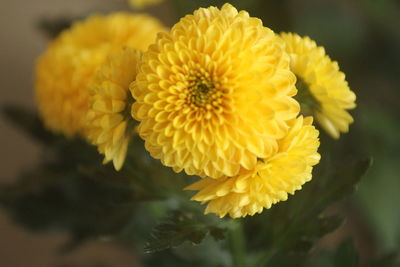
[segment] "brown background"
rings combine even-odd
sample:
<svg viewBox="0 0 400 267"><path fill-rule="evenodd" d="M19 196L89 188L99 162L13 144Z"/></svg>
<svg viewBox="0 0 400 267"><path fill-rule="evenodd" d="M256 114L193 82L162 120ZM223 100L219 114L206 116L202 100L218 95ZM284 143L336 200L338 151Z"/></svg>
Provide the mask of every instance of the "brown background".
<svg viewBox="0 0 400 267"><path fill-rule="evenodd" d="M57 17L58 15L81 16L94 11L99 12L127 8L127 5L124 0L32 0L1 0L0 8L0 106L9 103L32 107L34 107L34 99L32 86L34 62L38 55L45 49L47 40L43 34L36 27L39 17ZM107 263L111 266L133 266L134 262L130 252L124 250L109 242L94 242L67 256L60 255L57 251L57 247L68 239L67 235L62 233L39 234L26 232L15 224L0 210L0 267L30 267L67 266L71 264L75 266L100 266ZM34 165L40 155L40 150L26 137L10 125L0 115L0 144L1 158L0 175L1 183L12 183L20 172Z"/></svg>

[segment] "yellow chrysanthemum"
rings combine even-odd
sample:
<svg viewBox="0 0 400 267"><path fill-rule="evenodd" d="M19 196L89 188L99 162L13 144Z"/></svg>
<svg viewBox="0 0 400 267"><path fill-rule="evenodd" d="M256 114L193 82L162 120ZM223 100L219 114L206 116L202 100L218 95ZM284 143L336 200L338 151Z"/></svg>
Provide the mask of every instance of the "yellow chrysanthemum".
<svg viewBox="0 0 400 267"><path fill-rule="evenodd" d="M297 86L299 99L302 104L302 108L309 109L320 125L334 138L339 138L341 132L348 132L349 124L353 122L353 118L346 110L354 108L355 106L356 95L351 91L345 78L345 74L339 70L338 62L333 61L326 55L323 47L317 46L315 42L307 37L303 38L296 34L288 33L283 33L279 36L286 42L286 50L289 54L291 58L291 69L296 75L298 79Z"/></svg>
<svg viewBox="0 0 400 267"><path fill-rule="evenodd" d="M263 26L261 20L250 17L246 11L238 12L231 4L226 4L220 9L215 7L201 8L180 20L172 29L170 33L159 34L156 42L143 57L143 61L136 82L132 84L133 95L136 100L132 107L132 115L140 121L138 132L145 141L146 148L153 157L160 159L164 165L173 167L176 172L184 169L186 173L217 178L224 175L231 176L236 175L241 167L250 170L256 166L258 158L265 158L279 150L277 140L285 136L288 130L287 121L296 117L299 111L299 104L291 97L296 94L295 77L289 69L289 59L284 50L283 42L269 29Z"/></svg>
<svg viewBox="0 0 400 267"><path fill-rule="evenodd" d="M131 82L135 80L138 70L138 66L141 56L140 52L127 47L121 52L110 56L107 62L103 64L97 73L94 83L89 87L90 99L90 107L88 113L85 133L90 142L98 147L99 152L105 155L104 164L112 160L116 171L121 168L125 159L130 138L134 132L134 122L130 114L130 109L133 99L129 91L129 86Z"/></svg>
<svg viewBox="0 0 400 267"><path fill-rule="evenodd" d="M147 6L155 5L160 3L164 1L165 0L129 0L129 2L131 5L133 7L137 9L142 9L146 7Z"/></svg>
<svg viewBox="0 0 400 267"><path fill-rule="evenodd" d="M261 213L264 208L268 209L274 204L278 202L287 200L289 194L294 194L296 190L301 189L302 185L311 179L312 166L319 162L320 156L317 152L319 145L318 134L320 133L311 125L312 121L311 117L306 118L300 117L293 121L293 125L288 135L279 141L279 149L276 154L267 159L259 160L256 166L253 170L248 170L242 169L238 175L233 177L225 177L218 179L204 178L186 188L186 190L196 190L200 191L191 199L202 202L209 202L206 209L205 213L214 213L222 217L228 214L234 218Z"/></svg>
<svg viewBox="0 0 400 267"><path fill-rule="evenodd" d="M89 107L87 87L99 66L103 63L109 53L119 51L123 46L127 46L144 51L155 40L156 34L164 29L158 20L146 15L133 15L125 13L116 13L106 16L94 15L83 21L75 24L69 29L61 33L49 46L47 50L38 60L36 72L36 96L40 113L46 125L55 132L59 132L68 136L72 136L81 132L84 126L86 114Z"/></svg>

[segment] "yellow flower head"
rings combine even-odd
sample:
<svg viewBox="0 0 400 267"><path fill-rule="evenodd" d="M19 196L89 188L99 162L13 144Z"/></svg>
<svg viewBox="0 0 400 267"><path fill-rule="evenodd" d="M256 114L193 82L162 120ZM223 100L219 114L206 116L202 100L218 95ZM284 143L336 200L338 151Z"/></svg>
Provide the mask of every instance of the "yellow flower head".
<svg viewBox="0 0 400 267"><path fill-rule="evenodd" d="M283 42L269 29L263 26L261 20L250 17L246 11L238 12L231 4L226 4L220 9L215 7L201 8L180 20L169 33L159 34L155 43L144 56L136 82L131 85L132 93L136 101L132 106L132 115L141 122L138 127L139 134L145 141L145 145L153 157L160 159L164 165L173 167L176 172L184 169L186 173L217 178L224 175L235 176L241 167L250 170L256 166L258 158L264 158L275 153L279 149L277 140L285 136L288 130L287 121L296 117L299 111L299 104L291 97L296 94L295 77L289 69L289 59L284 50Z"/></svg>
<svg viewBox="0 0 400 267"><path fill-rule="evenodd" d="M214 213L222 217L228 214L234 218L261 213L264 208L268 209L274 204L278 202L287 200L289 194L294 194L296 190L300 190L304 183L311 180L312 167L319 162L320 156L317 152L319 145L318 134L320 133L311 125L312 121L311 117L306 118L300 117L295 119L288 135L279 141L279 149L275 155L267 159L258 160L256 167L252 170L248 170L242 169L239 174L233 177L225 177L218 179L204 178L186 188L186 190L196 190L200 191L191 199L202 202L209 202L206 209L205 213Z"/></svg>
<svg viewBox="0 0 400 267"><path fill-rule="evenodd" d="M349 124L353 122L353 117L346 111L355 107L356 96L350 89L346 80L344 73L339 71L339 67L337 62L333 61L326 55L323 47L317 46L315 42L307 37L303 38L296 34L290 33L283 33L280 35L286 44L286 50L289 54L291 59L291 69L296 75L298 80L297 85L299 99L302 104L302 111L306 112L308 111L303 109L310 109L311 114L313 115L326 132L335 138L339 138L340 132L348 132Z"/></svg>
<svg viewBox="0 0 400 267"><path fill-rule="evenodd" d="M36 72L36 96L40 113L46 125L55 132L59 132L71 137L82 132L87 112L89 108L87 86L92 80L97 69L104 61L109 53L119 51L122 47L127 46L143 51L155 40L156 34L165 28L155 19L146 15L132 15L125 13L115 13L107 16L93 15L84 21L76 23L71 28L61 33L49 46L47 50L38 60Z"/></svg>
<svg viewBox="0 0 400 267"><path fill-rule="evenodd" d="M147 6L155 5L160 3L164 1L165 0L129 0L129 4L130 3L132 7L139 9L142 9L146 7Z"/></svg>
<svg viewBox="0 0 400 267"><path fill-rule="evenodd" d="M129 48L125 48L122 52L110 56L107 62L103 64L97 73L94 83L89 87L90 99L90 107L88 113L85 133L90 142L98 147L99 152L105 155L104 164L112 160L116 171L121 168L125 159L130 138L134 132L134 122L130 114L130 108L133 101L129 91L129 86L131 82L135 80L138 70L138 66L141 56L141 52Z"/></svg>

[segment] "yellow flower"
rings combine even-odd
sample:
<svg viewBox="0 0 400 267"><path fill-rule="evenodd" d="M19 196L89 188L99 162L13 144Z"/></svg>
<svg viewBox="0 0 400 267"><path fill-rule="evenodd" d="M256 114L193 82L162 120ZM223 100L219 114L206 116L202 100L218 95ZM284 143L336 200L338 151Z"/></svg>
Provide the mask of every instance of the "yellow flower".
<svg viewBox="0 0 400 267"><path fill-rule="evenodd" d="M326 55L323 47L317 46L315 42L307 37L301 38L299 35L290 33L283 33L279 36L286 42L286 49L291 58L291 70L296 74L298 81L296 85L299 91L298 98L302 105L302 112L307 114L307 108L328 134L335 138L339 138L341 132L348 132L349 124L353 122L353 117L346 111L355 107L356 95L351 91L345 78L345 74L339 70L338 62L332 60Z"/></svg>
<svg viewBox="0 0 400 267"><path fill-rule="evenodd" d="M129 4L130 3L132 7L139 9L142 9L146 7L146 6L155 5L160 3L164 1L165 0L129 0Z"/></svg>
<svg viewBox="0 0 400 267"><path fill-rule="evenodd" d="M186 190L196 190L200 191L191 199L205 203L209 201L205 213L214 213L222 217L228 214L234 218L261 213L264 208L268 209L274 204L278 202L287 200L289 194L294 194L296 190L300 190L303 184L311 180L312 166L319 162L320 156L317 152L319 145L318 135L319 133L311 124L313 119L309 116L305 119L301 116L293 121L293 125L288 135L279 141L279 151L270 158L259 160L256 166L253 170L248 170L242 169L240 173L233 177L225 177L218 179L204 178L197 182L187 187Z"/></svg>
<svg viewBox="0 0 400 267"><path fill-rule="evenodd" d="M107 62L103 64L97 73L94 83L89 87L90 99L90 107L88 112L85 133L88 139L92 144L97 146L100 153L105 155L104 164L112 160L116 170L121 169L125 159L130 138L134 132L134 122L130 114L130 108L133 101L129 91L129 84L135 80L138 70L138 65L141 56L140 52L127 47L121 52L110 56Z"/></svg>
<svg viewBox="0 0 400 267"><path fill-rule="evenodd" d="M69 29L61 33L49 46L47 50L38 60L36 72L36 97L40 113L46 125L55 132L63 133L67 136L73 136L82 132L84 126L86 114L89 108L87 87L99 67L104 61L109 53L118 51L125 45L144 52L155 39L156 34L165 28L155 19L146 15L132 15L125 13L115 13L108 16L94 15L83 21L75 24Z"/></svg>
<svg viewBox="0 0 400 267"><path fill-rule="evenodd" d="M287 121L296 117L299 111L299 104L291 97L296 94L294 74L289 70L289 59L284 50L284 44L271 30L263 26L261 20L250 17L246 11L238 12L231 4L226 4L220 9L215 7L201 8L180 20L169 33L159 34L156 42L143 57L143 61L136 82L131 85L136 102L132 106L132 115L141 122L138 127L139 134L145 141L146 148L154 158L160 159L164 165L172 167L178 172L184 169L186 173L217 178L224 175L235 176L241 167L250 170L256 166L258 158L264 158L276 153L278 146L277 140L285 136L288 130Z"/></svg>

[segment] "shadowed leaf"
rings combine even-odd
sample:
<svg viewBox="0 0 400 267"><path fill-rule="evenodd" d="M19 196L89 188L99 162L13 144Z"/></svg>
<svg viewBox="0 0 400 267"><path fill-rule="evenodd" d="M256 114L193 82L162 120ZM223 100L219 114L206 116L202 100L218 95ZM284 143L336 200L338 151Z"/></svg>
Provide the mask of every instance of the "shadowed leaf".
<svg viewBox="0 0 400 267"><path fill-rule="evenodd" d="M328 160L325 160L313 175L313 180L309 183L305 184L303 189L299 191L293 196L289 197L288 201L283 202L276 205L269 211L249 219L246 230L250 240L250 244L252 248L263 247L267 250L272 251L271 255L264 253L256 263L256 266L264 266L275 255L281 255L285 253L306 253L312 248L315 241L324 235L333 231L339 227L344 220L338 216L325 217L323 213L327 207L353 193L359 180L371 165L373 160L367 159L355 163L341 169L334 169L329 165Z"/></svg>
<svg viewBox="0 0 400 267"><path fill-rule="evenodd" d="M225 236L225 229L214 225L213 220L206 220L204 215L192 213L184 213L180 211L175 211L172 215L165 219L152 229L152 239L145 245L145 252L150 253L164 250L170 248L176 247L187 241L189 241L194 244L200 244L208 233L216 240L222 240Z"/></svg>

